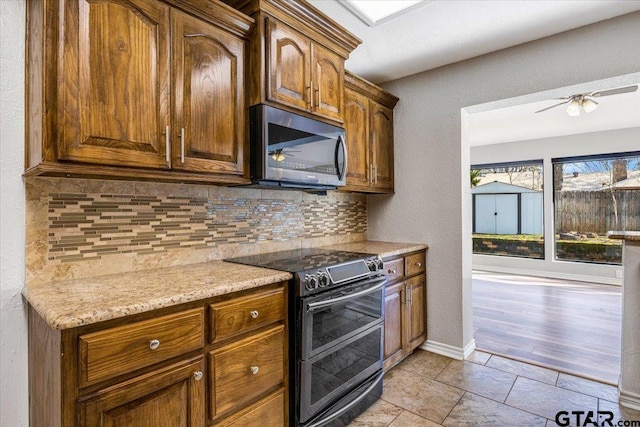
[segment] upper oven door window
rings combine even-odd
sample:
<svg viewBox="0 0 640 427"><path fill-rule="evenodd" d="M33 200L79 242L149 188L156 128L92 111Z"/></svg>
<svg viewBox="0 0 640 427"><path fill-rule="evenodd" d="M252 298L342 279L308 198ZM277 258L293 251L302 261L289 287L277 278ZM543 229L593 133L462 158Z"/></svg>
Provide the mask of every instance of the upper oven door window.
<svg viewBox="0 0 640 427"><path fill-rule="evenodd" d="M356 335L380 322L383 318L383 298L385 278L378 278L348 286L342 287L339 292L331 292L313 297L303 298L302 303L302 340L301 358L305 360Z"/></svg>

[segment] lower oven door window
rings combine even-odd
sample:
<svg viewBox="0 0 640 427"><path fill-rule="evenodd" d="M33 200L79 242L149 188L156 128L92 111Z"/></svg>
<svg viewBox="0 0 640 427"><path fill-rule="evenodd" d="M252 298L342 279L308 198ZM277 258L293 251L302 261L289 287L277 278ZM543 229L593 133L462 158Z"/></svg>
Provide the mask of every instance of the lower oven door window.
<svg viewBox="0 0 640 427"><path fill-rule="evenodd" d="M322 296L306 298L302 301L302 329L300 333L304 338L301 343L301 358L305 360L334 346L341 342L359 334L376 324L383 318L384 278L378 278L366 282L344 287L338 292L331 292Z"/></svg>
<svg viewBox="0 0 640 427"><path fill-rule="evenodd" d="M323 409L350 391L376 372L381 371L382 363L382 321L380 320L375 326L344 342L319 354L308 360L300 361L300 422L304 423Z"/></svg>

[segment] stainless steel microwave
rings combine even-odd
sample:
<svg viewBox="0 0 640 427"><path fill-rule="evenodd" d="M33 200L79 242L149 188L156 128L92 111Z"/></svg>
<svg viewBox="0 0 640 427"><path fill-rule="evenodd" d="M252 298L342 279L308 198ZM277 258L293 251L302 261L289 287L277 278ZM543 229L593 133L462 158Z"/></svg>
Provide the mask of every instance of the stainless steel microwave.
<svg viewBox="0 0 640 427"><path fill-rule="evenodd" d="M251 176L252 182L261 186L312 189L332 189L346 184L347 152L344 129L316 120L266 105L259 104L250 108Z"/></svg>

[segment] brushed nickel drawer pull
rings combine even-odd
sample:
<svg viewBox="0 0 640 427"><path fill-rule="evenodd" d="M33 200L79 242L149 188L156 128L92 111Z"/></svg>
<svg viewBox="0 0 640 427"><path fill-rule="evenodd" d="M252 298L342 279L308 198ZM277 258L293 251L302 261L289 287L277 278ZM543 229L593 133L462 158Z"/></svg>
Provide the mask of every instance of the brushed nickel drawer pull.
<svg viewBox="0 0 640 427"><path fill-rule="evenodd" d="M252 366L251 365L250 370L253 375L257 375L259 371L259 367L257 366Z"/></svg>
<svg viewBox="0 0 640 427"><path fill-rule="evenodd" d="M259 316L259 312L257 310L253 310L250 312L250 316L254 319L255 319Z"/></svg>
<svg viewBox="0 0 640 427"><path fill-rule="evenodd" d="M392 274L393 275L397 274L397 270L393 269L389 269L388 272L388 274Z"/></svg>
<svg viewBox="0 0 640 427"><path fill-rule="evenodd" d="M196 371L193 375L195 380L198 381L200 381L203 377L203 373L200 371Z"/></svg>
<svg viewBox="0 0 640 427"><path fill-rule="evenodd" d="M151 350L156 350L160 345L160 341L156 339L152 339L154 340L151 340L149 346Z"/></svg>
<svg viewBox="0 0 640 427"><path fill-rule="evenodd" d="M420 262L416 262L415 266L416 265L418 267L422 267L422 263Z"/></svg>

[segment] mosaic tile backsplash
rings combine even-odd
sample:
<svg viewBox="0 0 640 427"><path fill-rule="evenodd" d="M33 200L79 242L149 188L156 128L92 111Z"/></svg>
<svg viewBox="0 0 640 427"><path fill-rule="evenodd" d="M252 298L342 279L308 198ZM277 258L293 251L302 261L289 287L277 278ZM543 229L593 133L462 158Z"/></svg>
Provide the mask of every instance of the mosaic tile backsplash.
<svg viewBox="0 0 640 427"><path fill-rule="evenodd" d="M58 260L64 262L84 260L119 253L149 253L181 247L204 248L222 243L250 244L268 240L284 241L302 237L316 237L366 232L367 222L366 205L364 201L317 200L257 199L242 198L242 190L238 190L238 197L200 197L121 195L74 193L48 193L48 216L49 224L48 245L49 261Z"/></svg>
<svg viewBox="0 0 640 427"><path fill-rule="evenodd" d="M121 272L170 265L180 265L247 254L362 240L366 238L367 224L366 196L331 191L325 196L300 192L178 184L34 177L26 179L27 255L27 280L39 282Z"/></svg>

